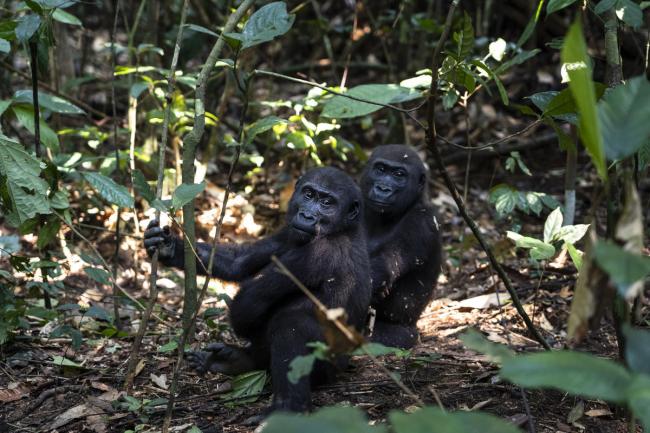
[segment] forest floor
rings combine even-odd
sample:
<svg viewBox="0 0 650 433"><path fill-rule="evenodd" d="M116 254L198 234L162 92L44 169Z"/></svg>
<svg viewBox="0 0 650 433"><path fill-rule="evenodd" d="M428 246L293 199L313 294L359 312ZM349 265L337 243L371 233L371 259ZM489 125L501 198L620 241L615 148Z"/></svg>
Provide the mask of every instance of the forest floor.
<svg viewBox="0 0 650 433"><path fill-rule="evenodd" d="M435 297L420 320L421 341L408 357L384 356L379 359L427 404L436 405L437 397L447 410L484 410L509 420L526 431L546 432L627 432L624 415L605 402L579 399L556 391L526 391L498 379L498 368L481 355L465 348L458 337L469 328L479 329L492 341L505 344L520 352L541 350L539 345L532 340L486 260L484 253L477 247L442 186L434 182L434 200L439 210L446 258ZM165 348L180 327L182 272L164 269L157 313L166 323L156 326L146 337L131 400L125 401L121 391L131 343L130 338L102 337L106 322L70 315L66 321L84 331L84 341L79 350L73 349L68 338L43 338L57 321L44 325L35 318L30 318L32 328L2 348L0 363L0 432L123 432L139 425L145 431L159 431L166 407L155 402L168 397L176 353ZM538 329L557 350L566 344L566 326L577 272L568 258L562 256L546 266L541 273L521 253L517 255L505 235L508 225L495 219L484 189L470 192L468 206L497 253ZM173 421L174 431L185 431L195 423L205 432L246 432L255 429L245 422L269 404L268 385L255 401L236 397L230 378L219 375L200 376L182 367ZM382 422L392 409L414 410L416 404L366 357L356 357L335 383L318 388L313 395L314 408L330 405L352 405L363 409L372 422ZM286 193L279 193L279 200L266 194L257 194L249 200L239 195L230 201L224 235L231 240L255 240L265 228L278 226L278 210ZM63 280L66 290L58 305L73 303L102 306L106 311L113 311L108 290L86 277L80 265L71 260ZM234 295L236 286L212 280L204 307L214 307L216 316L209 320L199 319L196 347L218 339L232 341L222 294ZM149 265L136 237L127 238L120 253L122 268L120 282L137 298L146 299ZM608 318L578 349L612 358L617 356L615 335ZM205 238L215 218L221 190L211 185L198 213L199 234ZM113 239L111 232L94 232L93 239L101 253L110 258ZM543 219L523 219L524 230L539 234ZM94 222L113 228L109 210L103 210ZM52 362L59 355L78 364L60 367ZM133 309L125 307L122 312L123 319L138 319ZM140 269L136 288L133 269ZM27 250L34 239L22 239Z"/></svg>

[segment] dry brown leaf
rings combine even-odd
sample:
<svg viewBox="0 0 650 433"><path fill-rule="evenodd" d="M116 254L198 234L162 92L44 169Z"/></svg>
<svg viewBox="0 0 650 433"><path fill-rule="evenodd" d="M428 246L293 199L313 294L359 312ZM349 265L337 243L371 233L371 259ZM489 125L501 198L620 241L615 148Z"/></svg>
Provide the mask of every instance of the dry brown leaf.
<svg viewBox="0 0 650 433"><path fill-rule="evenodd" d="M29 391L27 387L19 384L14 383L9 385L8 389L0 389L0 401L6 403L18 400L28 395Z"/></svg>
<svg viewBox="0 0 650 433"><path fill-rule="evenodd" d="M168 389L167 380L167 378L165 374L161 374L160 376L156 376L155 374L151 373L150 376L151 381L159 387L159 388L164 389Z"/></svg>
<svg viewBox="0 0 650 433"><path fill-rule="evenodd" d="M497 295L496 293L492 293L469 298L464 300L458 303L459 309L485 309L495 307L502 305L511 299L510 295L506 293L500 293Z"/></svg>
<svg viewBox="0 0 650 433"><path fill-rule="evenodd" d="M585 412L585 415L589 417L597 417L610 416L614 414L608 409L592 409Z"/></svg>
<svg viewBox="0 0 650 433"><path fill-rule="evenodd" d="M644 235L642 209L638 192L635 184L632 179L631 175L627 175L625 179L625 195L623 208L615 229L615 239L621 243L624 250L637 254L641 253L643 247ZM640 279L629 287L626 293L626 299L630 301L636 298L642 291L644 287L644 279Z"/></svg>
<svg viewBox="0 0 650 433"><path fill-rule="evenodd" d="M142 371L144 368L146 364L146 362L144 359L140 359L136 367L134 377L138 376Z"/></svg>
<svg viewBox="0 0 650 433"><path fill-rule="evenodd" d="M365 338L357 331L352 327L347 324L347 317L344 309L341 308L329 309L325 313L318 308L315 308L317 318L323 330L325 340L331 352L335 354L343 354L348 353L359 347L365 342Z"/></svg>
<svg viewBox="0 0 650 433"><path fill-rule="evenodd" d="M67 410L61 414L56 417L50 426L50 429L57 429L61 427L74 420L84 417L91 412L90 408L84 403L73 407Z"/></svg>

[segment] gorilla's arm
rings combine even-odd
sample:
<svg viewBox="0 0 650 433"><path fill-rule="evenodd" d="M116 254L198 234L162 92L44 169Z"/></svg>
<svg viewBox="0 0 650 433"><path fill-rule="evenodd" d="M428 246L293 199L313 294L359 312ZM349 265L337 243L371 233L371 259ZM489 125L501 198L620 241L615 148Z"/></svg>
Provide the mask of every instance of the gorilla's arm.
<svg viewBox="0 0 650 433"><path fill-rule="evenodd" d="M286 230L283 229L275 234L256 242L241 244L219 244L216 249L211 276L230 281L239 281L255 273L270 262L271 255L280 254L284 251L286 243ZM168 227L159 228L157 220L151 222L144 235L144 246L151 257L157 248L159 252L159 259L164 265L184 269L184 245L183 240L172 234ZM198 242L195 247L199 260L197 260L197 272L205 276L212 248L211 244Z"/></svg>
<svg viewBox="0 0 650 433"><path fill-rule="evenodd" d="M370 258L373 293L382 295L379 297L385 297L398 279L419 267L427 265L429 259L436 250L435 244L439 242L438 233L433 222L433 213L417 205L377 243L371 246Z"/></svg>

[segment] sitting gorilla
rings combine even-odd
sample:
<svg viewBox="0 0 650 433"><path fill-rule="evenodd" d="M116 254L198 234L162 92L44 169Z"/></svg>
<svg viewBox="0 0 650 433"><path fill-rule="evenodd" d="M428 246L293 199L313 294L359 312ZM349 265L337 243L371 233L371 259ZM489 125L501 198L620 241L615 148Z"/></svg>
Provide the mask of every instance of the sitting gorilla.
<svg viewBox="0 0 650 433"><path fill-rule="evenodd" d="M360 182L365 204L364 217L370 260L373 295L372 303L377 315L371 340L388 346L410 348L418 341L417 321L432 297L440 269L441 257L441 247L436 216L426 194L426 168L416 152L406 145L383 145L374 150L362 174Z"/></svg>
<svg viewBox="0 0 650 433"><path fill-rule="evenodd" d="M322 302L329 308L344 307L350 324L360 330L364 325L371 297L368 254L361 222L362 197L359 189L348 175L335 168L317 168L308 172L298 180L289 204L286 226L272 236L254 243L239 245L233 244L219 245L211 275L221 279L240 282L240 289L230 305L230 319L234 333L251 343L243 348L217 343L209 345L206 350L187 354L189 365L201 373L208 371L233 375L254 369L270 368L273 393L272 410L304 411L310 408L311 383L330 380L335 372L334 364L319 361L315 364L311 377L304 377L296 384L290 383L287 377L290 362L297 356L310 354L307 342L323 340L323 333L315 316L313 304L288 277L280 273L270 259L272 253ZM158 248L160 260L167 265L183 267L183 242L171 234L168 227L161 229L155 220L146 231L144 244L150 256ZM209 244L197 244L202 263L197 267L204 271L207 266L210 250Z"/></svg>

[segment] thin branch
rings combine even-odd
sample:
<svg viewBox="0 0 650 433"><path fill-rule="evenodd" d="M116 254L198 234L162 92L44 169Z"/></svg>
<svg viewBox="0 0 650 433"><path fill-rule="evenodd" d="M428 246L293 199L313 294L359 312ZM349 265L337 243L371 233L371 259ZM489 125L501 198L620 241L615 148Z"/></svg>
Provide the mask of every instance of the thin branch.
<svg viewBox="0 0 650 433"><path fill-rule="evenodd" d="M182 8L180 22L169 73L161 141L159 149L158 174L156 192L156 198L160 199L162 196L165 157L168 140L169 125L171 116L172 96L175 86L175 72L177 67L189 0L185 0ZM147 330L149 320L158 297L157 279L158 273L158 258L159 252L157 248L151 260L151 268L149 294L147 306L143 313L131 350L124 387L128 392L133 383L135 368L137 365L142 340ZM160 215L160 211L156 210L155 218L159 221Z"/></svg>
<svg viewBox="0 0 650 433"><path fill-rule="evenodd" d="M455 185L444 165L436 140L437 136L435 124L436 92L436 87L438 79L439 57L450 32L454 13L461 0L452 0L441 37L435 48L432 60L432 79L427 104L427 121L426 136L427 148L438 169L462 216L483 249L486 253L490 262L502 281L510 295L514 305L529 331L533 336L545 349L550 350L550 346L535 327L522 305L516 292L509 278L497 260L490 246L484 238L474 220L470 217Z"/></svg>
<svg viewBox="0 0 650 433"><path fill-rule="evenodd" d="M440 135L436 135L436 139L438 139L451 146L465 150L475 151L480 150L498 145L524 134L528 131L532 129L542 123L542 119L540 118L520 130L510 134L495 141L490 142L482 145L476 146L467 146L455 143L444 137Z"/></svg>

